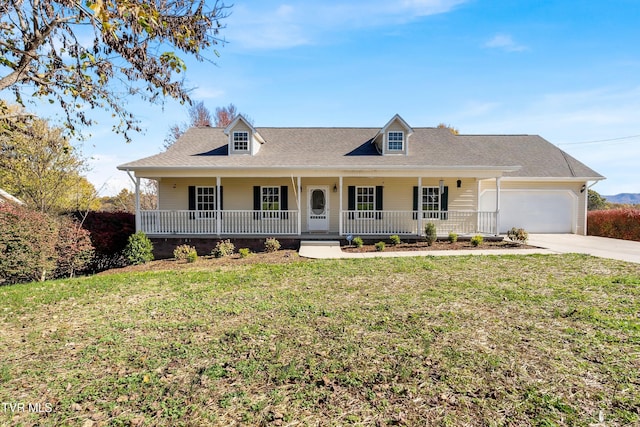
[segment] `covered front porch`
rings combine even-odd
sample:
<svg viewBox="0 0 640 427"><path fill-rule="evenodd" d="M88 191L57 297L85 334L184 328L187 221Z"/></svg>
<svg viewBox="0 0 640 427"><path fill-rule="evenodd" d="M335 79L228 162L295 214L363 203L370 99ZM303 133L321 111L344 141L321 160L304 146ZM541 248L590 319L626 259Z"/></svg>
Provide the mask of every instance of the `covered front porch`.
<svg viewBox="0 0 640 427"><path fill-rule="evenodd" d="M395 234L403 236L423 236L426 223L434 222L438 235L446 235L450 233L496 235L499 229L500 177L452 176L411 177L401 176L301 176L241 177L233 176L156 178L159 182L158 210L141 210L139 203L140 178L130 175L136 186L136 228L151 236L160 237L193 236L206 237L289 236L387 236ZM496 190L496 210L478 210L481 179L493 179Z"/></svg>
<svg viewBox="0 0 640 427"><path fill-rule="evenodd" d="M211 211L204 217L199 217L197 213L187 210L141 210L136 217L140 224L138 229L149 235L158 236L192 235L239 236L286 236L307 234L314 235L330 234L330 231L302 231L301 216L299 210L275 211L268 212L273 217L263 218L263 211ZM447 234L451 232L462 234L480 233L485 234L496 234L496 212L468 211L430 211L428 217L422 216L422 221L418 220L420 213L416 211L383 211L370 211L373 218L360 217L360 211L341 211L339 216L342 220L341 227L338 231L338 236L411 235L420 236L424 234L424 226L428 222L433 222L439 234Z"/></svg>

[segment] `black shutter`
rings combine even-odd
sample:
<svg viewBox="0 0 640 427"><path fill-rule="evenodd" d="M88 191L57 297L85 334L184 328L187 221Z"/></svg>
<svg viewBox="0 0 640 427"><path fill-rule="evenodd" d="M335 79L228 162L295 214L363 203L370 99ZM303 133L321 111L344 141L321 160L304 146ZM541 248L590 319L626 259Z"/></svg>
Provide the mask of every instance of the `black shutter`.
<svg viewBox="0 0 640 427"><path fill-rule="evenodd" d="M223 210L223 186L220 186L219 188L219 192L220 202L219 201L220 210Z"/></svg>
<svg viewBox="0 0 640 427"><path fill-rule="evenodd" d="M260 186L254 186L253 189L253 210L256 211L260 211L261 209L261 190ZM254 220L256 220L260 219L260 215L258 212L254 212Z"/></svg>
<svg viewBox="0 0 640 427"><path fill-rule="evenodd" d="M194 186L188 186L188 210L193 211L197 210L196 209L196 187ZM189 217L191 219L195 219L195 214L190 212Z"/></svg>
<svg viewBox="0 0 640 427"><path fill-rule="evenodd" d="M281 186L280 191L280 210L283 211L287 211L288 209L288 186ZM281 215L281 219L288 219L288 212L282 212Z"/></svg>
<svg viewBox="0 0 640 427"><path fill-rule="evenodd" d="M419 191L419 187L414 185L413 190L413 216L413 220L417 220L418 218L418 209Z"/></svg>
<svg viewBox="0 0 640 427"><path fill-rule="evenodd" d="M375 189L375 201L376 201L375 205L376 215L376 219L382 219L383 201L383 186L376 186Z"/></svg>
<svg viewBox="0 0 640 427"><path fill-rule="evenodd" d="M440 200L441 206L440 205L441 211L448 211L448 186L444 186L443 192L441 195L441 202ZM448 214L443 212L440 219L444 220L448 220Z"/></svg>
<svg viewBox="0 0 640 427"><path fill-rule="evenodd" d="M354 219L354 215L353 211L357 210L356 209L356 187L354 186L348 186L348 211L350 211L348 217L348 219Z"/></svg>

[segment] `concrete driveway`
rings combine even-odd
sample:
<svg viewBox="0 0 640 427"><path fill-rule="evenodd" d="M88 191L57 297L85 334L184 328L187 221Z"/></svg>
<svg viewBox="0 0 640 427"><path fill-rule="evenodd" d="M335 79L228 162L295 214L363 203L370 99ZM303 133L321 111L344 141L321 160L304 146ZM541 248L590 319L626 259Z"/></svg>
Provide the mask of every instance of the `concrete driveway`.
<svg viewBox="0 0 640 427"><path fill-rule="evenodd" d="M536 246L560 253L581 253L603 258L607 258L636 263L640 263L640 242L622 240L592 236L585 236L570 234L530 234L528 244Z"/></svg>

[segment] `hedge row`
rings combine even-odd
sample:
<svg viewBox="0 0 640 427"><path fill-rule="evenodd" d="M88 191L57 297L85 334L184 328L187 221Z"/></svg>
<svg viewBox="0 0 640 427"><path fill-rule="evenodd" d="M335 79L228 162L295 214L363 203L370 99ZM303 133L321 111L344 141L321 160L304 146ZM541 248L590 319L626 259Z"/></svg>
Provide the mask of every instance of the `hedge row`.
<svg viewBox="0 0 640 427"><path fill-rule="evenodd" d="M135 227L134 216L128 213L90 212L87 216L76 214L56 217L9 203L0 204L0 285L63 277L70 277L79 273L92 273L129 264L124 252L129 236L133 234Z"/></svg>
<svg viewBox="0 0 640 427"><path fill-rule="evenodd" d="M620 209L589 211L587 219L587 231L589 235L607 237L628 240L640 241L640 210L631 208L624 208Z"/></svg>
<svg viewBox="0 0 640 427"><path fill-rule="evenodd" d="M41 281L51 278L66 276L72 276L86 267L93 255L93 247L90 241L88 232L82 229L78 222L69 217L54 217L16 205L8 203L0 204L0 284L16 283L36 280Z"/></svg>

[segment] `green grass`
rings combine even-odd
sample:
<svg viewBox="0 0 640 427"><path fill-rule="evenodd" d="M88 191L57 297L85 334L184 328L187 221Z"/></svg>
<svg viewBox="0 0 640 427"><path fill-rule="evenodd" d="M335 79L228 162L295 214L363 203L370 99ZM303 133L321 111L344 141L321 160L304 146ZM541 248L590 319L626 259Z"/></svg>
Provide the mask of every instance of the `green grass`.
<svg viewBox="0 0 640 427"><path fill-rule="evenodd" d="M0 407L0 425L82 425L91 418L95 425L425 425L459 425L608 426L640 424L640 266L578 255L365 259L226 266L203 270L119 274L0 287L0 402L51 404L52 413L11 412Z"/></svg>

